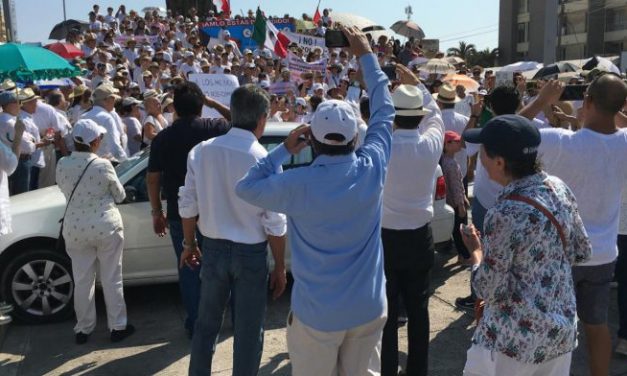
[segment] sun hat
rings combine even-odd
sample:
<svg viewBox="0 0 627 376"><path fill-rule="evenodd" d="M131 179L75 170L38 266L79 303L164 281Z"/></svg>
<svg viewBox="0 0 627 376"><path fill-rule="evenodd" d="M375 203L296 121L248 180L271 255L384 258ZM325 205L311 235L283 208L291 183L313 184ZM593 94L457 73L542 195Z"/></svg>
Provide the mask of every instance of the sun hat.
<svg viewBox="0 0 627 376"><path fill-rule="evenodd" d="M439 102L448 104L452 104L460 102L462 100L457 96L456 89L454 86L447 82L440 86L438 93L433 93L433 98Z"/></svg>
<svg viewBox="0 0 627 376"><path fill-rule="evenodd" d="M37 96L31 88L25 88L18 91L18 95L17 96L19 101L22 103L31 102L29 101L35 100L40 98L41 97Z"/></svg>
<svg viewBox="0 0 627 376"><path fill-rule="evenodd" d="M411 85L399 85L392 94L392 98L395 108L397 116L423 116L429 114L430 110L423 109L424 100L422 91L415 86Z"/></svg>
<svg viewBox="0 0 627 376"><path fill-rule="evenodd" d="M101 84L93 91L92 95L92 99L95 101L103 100L112 96L119 98L119 90L114 87L110 84Z"/></svg>
<svg viewBox="0 0 627 376"><path fill-rule="evenodd" d="M99 125L94 121L90 119L81 119L75 123L72 132L72 137L75 142L85 145L89 145L95 140L101 136L107 133L107 130L103 127Z"/></svg>
<svg viewBox="0 0 627 376"><path fill-rule="evenodd" d="M150 89L151 90L147 90L143 95L143 97L144 101L151 98L157 98L158 100L159 94L156 90Z"/></svg>
<svg viewBox="0 0 627 376"><path fill-rule="evenodd" d="M340 145L347 145L356 137L358 128L357 121L352 107L346 101L330 100L321 103L314 114L311 121L311 132L316 140L324 144L337 146ZM344 140L335 140L327 136L332 134L338 134L343 136Z"/></svg>

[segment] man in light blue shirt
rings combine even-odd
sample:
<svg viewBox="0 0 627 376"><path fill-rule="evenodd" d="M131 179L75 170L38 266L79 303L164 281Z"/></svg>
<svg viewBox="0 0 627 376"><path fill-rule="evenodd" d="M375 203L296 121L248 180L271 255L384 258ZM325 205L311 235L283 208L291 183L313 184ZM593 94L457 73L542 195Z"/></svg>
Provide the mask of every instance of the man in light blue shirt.
<svg viewBox="0 0 627 376"><path fill-rule="evenodd" d="M344 29L352 51L359 59L370 98L371 118L364 144L356 152L357 121L349 103L334 100L323 102L314 114L310 127L304 125L292 131L285 142L256 164L236 187L236 194L253 205L286 214L288 218L288 239L292 252L292 271L295 281L292 294L292 312L288 318L287 339L294 375L324 375L336 373L351 375L367 375L370 363L377 364L379 355L375 348L380 340L386 314L385 282L380 232L381 228L382 194L391 147L391 133L395 110L388 88L389 81L380 68L365 35L356 29ZM318 156L310 166L276 174L277 168L290 155L301 151L310 142ZM301 136L307 136L310 141L304 141Z"/></svg>

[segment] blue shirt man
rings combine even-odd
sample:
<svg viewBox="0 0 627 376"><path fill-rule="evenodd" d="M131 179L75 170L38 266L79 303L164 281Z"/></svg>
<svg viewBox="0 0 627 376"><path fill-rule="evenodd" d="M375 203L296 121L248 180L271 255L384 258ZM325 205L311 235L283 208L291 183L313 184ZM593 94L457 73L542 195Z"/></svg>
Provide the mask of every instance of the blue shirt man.
<svg viewBox="0 0 627 376"><path fill-rule="evenodd" d="M378 341L385 320L386 302L381 237L382 194L391 148L391 133L395 110L388 87L388 79L381 69L365 38L363 49L359 50L363 34L353 29L344 30L351 43L351 48L360 61L370 100L371 117L367 134L360 149L340 155L321 154L308 166L276 174L277 169L289 155L287 144L292 136L257 163L237 185L236 192L238 196L256 206L286 214L288 219L288 240L292 254L291 269L295 280L292 295L292 314L288 319L288 345L294 366L302 374L315 374L300 366L290 340L289 325L297 321L318 332L343 332L383 318L372 350ZM310 140L319 154L318 145L346 145L357 136L357 128L355 116L347 102L327 101L320 105L312 120ZM338 138L326 139L324 135L347 136ZM316 358L316 367L326 359ZM296 133L305 133L297 128Z"/></svg>

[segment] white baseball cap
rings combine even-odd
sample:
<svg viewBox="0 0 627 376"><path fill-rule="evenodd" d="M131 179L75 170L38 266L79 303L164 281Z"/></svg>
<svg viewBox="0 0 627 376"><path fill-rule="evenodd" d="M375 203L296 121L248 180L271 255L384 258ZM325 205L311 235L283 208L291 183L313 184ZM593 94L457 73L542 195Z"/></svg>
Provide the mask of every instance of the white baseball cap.
<svg viewBox="0 0 627 376"><path fill-rule="evenodd" d="M86 145L90 145L93 141L102 135L106 134L107 130L103 127L99 125L91 119L81 119L75 123L72 132L72 137L75 142Z"/></svg>
<svg viewBox="0 0 627 376"><path fill-rule="evenodd" d="M314 92L318 90L324 90L324 88L323 84L319 83L315 83L312 87L312 91L314 91Z"/></svg>
<svg viewBox="0 0 627 376"><path fill-rule="evenodd" d="M313 135L316 140L324 144L337 146L338 145L347 145L356 137L358 129L357 121L352 108L348 103L338 100L330 100L321 103L314 114L311 121L311 130ZM329 134L339 134L345 138L341 141L327 138Z"/></svg>
<svg viewBox="0 0 627 376"><path fill-rule="evenodd" d="M304 107L307 107L307 102L305 98L299 97L297 99L296 97L295 103L296 105L300 105Z"/></svg>

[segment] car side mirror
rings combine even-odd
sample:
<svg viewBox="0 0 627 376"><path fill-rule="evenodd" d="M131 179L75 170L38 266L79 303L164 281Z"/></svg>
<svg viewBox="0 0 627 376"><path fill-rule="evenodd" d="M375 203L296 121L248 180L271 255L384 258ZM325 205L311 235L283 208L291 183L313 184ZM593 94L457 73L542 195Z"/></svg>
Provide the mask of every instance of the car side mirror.
<svg viewBox="0 0 627 376"><path fill-rule="evenodd" d="M137 190L135 187L131 186L127 186L123 189L125 189L126 197L124 201L123 200L123 204L133 203L137 201Z"/></svg>

